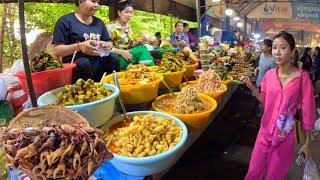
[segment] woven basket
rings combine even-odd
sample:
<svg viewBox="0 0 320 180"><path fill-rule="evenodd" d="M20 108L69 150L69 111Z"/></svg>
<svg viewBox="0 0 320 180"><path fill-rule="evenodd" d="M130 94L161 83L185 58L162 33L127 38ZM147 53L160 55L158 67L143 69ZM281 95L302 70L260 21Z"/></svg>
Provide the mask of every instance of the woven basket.
<svg viewBox="0 0 320 180"><path fill-rule="evenodd" d="M41 106L43 107L32 108L24 111L17 115L10 123L8 127L11 128L18 128L35 127L40 128L47 127L51 127L53 123L54 124L78 124L82 123L87 125L88 126L90 125L89 124L84 117L83 117L79 114L71 110L58 106Z"/></svg>
<svg viewBox="0 0 320 180"><path fill-rule="evenodd" d="M88 126L90 126L86 119L79 114L73 111L60 106L41 106L43 107L32 108L24 111L19 114L10 122L9 127L10 128L18 128L35 127L39 128L46 127L51 127L53 123L54 124L78 124L82 123ZM36 179L32 174L31 172L21 167L20 166L20 170L21 170L25 173L32 179ZM99 164L95 163L93 169L93 173L99 166ZM87 178L87 177L83 175L82 178ZM61 179L65 179L63 176L62 178L58 178ZM86 165L84 168L88 167Z"/></svg>

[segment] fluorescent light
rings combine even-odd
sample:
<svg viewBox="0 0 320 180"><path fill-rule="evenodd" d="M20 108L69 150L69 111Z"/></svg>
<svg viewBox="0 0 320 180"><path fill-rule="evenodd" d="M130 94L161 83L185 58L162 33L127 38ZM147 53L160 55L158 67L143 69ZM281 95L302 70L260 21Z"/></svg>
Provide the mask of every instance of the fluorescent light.
<svg viewBox="0 0 320 180"><path fill-rule="evenodd" d="M225 15L230 16L234 15L233 14L233 10L229 8L228 7L225 11Z"/></svg>
<svg viewBox="0 0 320 180"><path fill-rule="evenodd" d="M210 0L214 3L220 2L220 0Z"/></svg>
<svg viewBox="0 0 320 180"><path fill-rule="evenodd" d="M242 27L243 25L243 23L242 22L238 22L237 25L237 27Z"/></svg>
<svg viewBox="0 0 320 180"><path fill-rule="evenodd" d="M240 19L240 17L239 16L235 16L234 19L235 21L239 21Z"/></svg>
<svg viewBox="0 0 320 180"><path fill-rule="evenodd" d="M260 37L260 34L254 34L254 38L257 39L261 38Z"/></svg>

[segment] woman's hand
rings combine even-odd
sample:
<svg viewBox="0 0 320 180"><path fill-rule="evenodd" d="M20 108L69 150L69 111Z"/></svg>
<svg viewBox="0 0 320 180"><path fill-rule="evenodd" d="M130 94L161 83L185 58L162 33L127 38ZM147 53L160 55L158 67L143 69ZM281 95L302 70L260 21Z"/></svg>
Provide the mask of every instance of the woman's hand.
<svg viewBox="0 0 320 180"><path fill-rule="evenodd" d="M124 57L126 60L130 62L132 59L132 54L127 50L121 50L121 51L120 55Z"/></svg>
<svg viewBox="0 0 320 180"><path fill-rule="evenodd" d="M241 82L243 82L248 88L252 90L255 89L254 85L252 84L251 80L248 76L244 76L241 78Z"/></svg>
<svg viewBox="0 0 320 180"><path fill-rule="evenodd" d="M111 50L113 47L113 43L110 41L106 42L103 42L102 47L103 48L109 50Z"/></svg>
<svg viewBox="0 0 320 180"><path fill-rule="evenodd" d="M95 41L89 40L87 41L79 42L79 49L83 54L91 56L98 56L97 49L97 48L93 46L94 42Z"/></svg>
<svg viewBox="0 0 320 180"><path fill-rule="evenodd" d="M303 153L305 156L306 160L307 160L311 158L311 144L309 143L307 143L303 145L299 151L299 154Z"/></svg>
<svg viewBox="0 0 320 180"><path fill-rule="evenodd" d="M259 70L258 66L257 68L254 69L254 76L258 76Z"/></svg>

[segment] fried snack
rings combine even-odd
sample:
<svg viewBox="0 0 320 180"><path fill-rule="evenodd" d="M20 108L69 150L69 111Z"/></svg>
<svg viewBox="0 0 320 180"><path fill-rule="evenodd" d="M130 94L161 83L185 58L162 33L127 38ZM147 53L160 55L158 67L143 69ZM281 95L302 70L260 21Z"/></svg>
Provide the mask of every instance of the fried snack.
<svg viewBox="0 0 320 180"><path fill-rule="evenodd" d="M5 155L6 162L15 169L20 169L32 175L34 179L54 179L58 178L69 179L84 179L90 176L93 170L93 166L89 164L94 161L97 165L103 162L103 160L112 158L112 154L106 150L106 145L102 138L102 132L99 130L88 126L84 124L79 124L73 125L64 124L60 125L53 125L53 127L45 127L41 129L33 127L18 129L6 129L0 138L0 145L2 145ZM78 154L81 150L82 155Z"/></svg>
<svg viewBox="0 0 320 180"><path fill-rule="evenodd" d="M156 77L154 72L148 67L142 64L138 64L140 65L129 65L126 72L124 74L119 80L120 85L134 85L145 84L156 81Z"/></svg>
<svg viewBox="0 0 320 180"><path fill-rule="evenodd" d="M150 114L151 115L137 116L133 117L133 121L131 123L124 126L118 124L112 127L108 130L104 136L104 139L107 143L107 147L111 152L125 156L132 157L143 157L156 155L166 151L170 149L176 145L180 140L182 136L182 131L180 127L171 119L167 118L164 119L156 117Z"/></svg>
<svg viewBox="0 0 320 180"><path fill-rule="evenodd" d="M66 85L64 90L63 91L58 93L57 95L58 99L57 104L65 106L69 106L78 104L82 104L91 102L103 99L104 98L111 95L112 93L109 89L105 88L102 84L98 83L94 83L94 81L90 79L89 78L86 82L82 78L78 79L74 85Z"/></svg>

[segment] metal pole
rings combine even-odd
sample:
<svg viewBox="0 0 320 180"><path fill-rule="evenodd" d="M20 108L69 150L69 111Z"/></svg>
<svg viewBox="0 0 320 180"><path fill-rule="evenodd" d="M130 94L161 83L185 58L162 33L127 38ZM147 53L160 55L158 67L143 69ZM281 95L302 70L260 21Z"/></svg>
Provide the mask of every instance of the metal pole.
<svg viewBox="0 0 320 180"><path fill-rule="evenodd" d="M198 38L200 38L201 34L201 30L200 23L201 25L200 12L200 0L196 0L196 10L197 18L198 32Z"/></svg>
<svg viewBox="0 0 320 180"><path fill-rule="evenodd" d="M22 51L23 61L25 72L26 77L28 86L29 94L31 101L33 107L37 107L36 98L33 86L32 80L29 63L27 51L26 39L25 32L25 28L24 5L24 0L19 0L19 17L20 31L21 41Z"/></svg>

